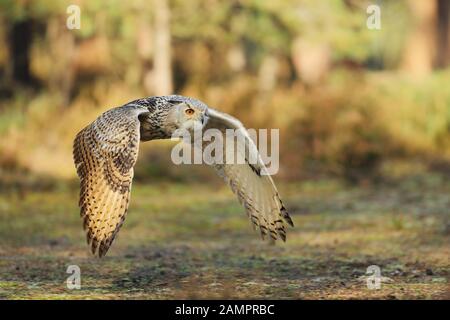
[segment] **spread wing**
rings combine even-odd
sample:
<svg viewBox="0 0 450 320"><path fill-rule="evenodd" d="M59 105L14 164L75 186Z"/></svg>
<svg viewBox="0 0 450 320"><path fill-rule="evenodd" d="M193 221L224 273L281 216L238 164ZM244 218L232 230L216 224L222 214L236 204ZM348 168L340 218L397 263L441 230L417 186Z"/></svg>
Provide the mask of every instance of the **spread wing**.
<svg viewBox="0 0 450 320"><path fill-rule="evenodd" d="M277 189L270 175L267 174L267 170L252 139L240 121L231 116L209 108L208 113L209 118L204 128L204 131L212 128L220 130L225 138L226 129L233 129L237 131L243 139L237 139L241 146L230 147L230 144L224 143L223 155L226 157L226 153L233 153L244 152L243 157L245 163L223 161L223 163L212 162L212 165L218 173L230 186L233 192L237 195L240 202L245 208L246 212L255 228L259 228L263 240L268 234L272 240L279 239L286 240L286 235L285 222L293 227L293 223L279 196ZM204 148L210 143L208 142L202 146Z"/></svg>
<svg viewBox="0 0 450 320"><path fill-rule="evenodd" d="M104 113L91 124L78 133L75 139L73 149L74 161L80 181L80 197L79 202L80 214L83 219L83 226L87 233L87 241L91 246L92 253L96 254L97 250L100 257L105 255L124 221L127 212L133 175L133 167L137 159L140 136L140 123L138 117L144 110L127 106L112 109Z"/></svg>

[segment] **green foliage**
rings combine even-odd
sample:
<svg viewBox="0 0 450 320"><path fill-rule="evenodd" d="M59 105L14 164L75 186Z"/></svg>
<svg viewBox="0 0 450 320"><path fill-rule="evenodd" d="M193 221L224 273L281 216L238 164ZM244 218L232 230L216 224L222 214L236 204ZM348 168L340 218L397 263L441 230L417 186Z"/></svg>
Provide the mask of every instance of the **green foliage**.
<svg viewBox="0 0 450 320"><path fill-rule="evenodd" d="M372 31L366 28L366 8L368 1L345 1L335 0L324 2L304 0L259 1L171 0L170 6L173 72L176 92L197 97L218 108L236 115L249 127L281 128L282 166L300 174L311 166L354 179L355 171L376 173L382 162L393 157L421 156L447 162L450 156L450 94L447 83L450 79L449 71L434 72L419 79L411 79L397 70L399 66L409 28L414 23L405 1L382 1L382 30ZM81 10L81 30L68 31L65 27L67 1L17 1L1 0L0 26L0 53L0 133L8 137L0 142L0 163L16 163L15 167L22 167L43 174L54 174L59 177L70 177L74 175L71 159L71 142L76 132L103 110L151 93L152 84L147 83L153 72L154 41L155 5L150 1L83 1L79 3ZM33 20L33 38L29 54L32 75L39 85L33 90L10 81L12 59L8 50L8 26L25 19ZM314 47L315 43L329 50L327 66L320 81L314 84L304 83L301 77L303 70L294 63L308 53L293 51L293 45L299 38ZM141 169L140 175L185 179L161 162L157 167ZM155 146L155 152L145 151L144 157L164 159L165 147ZM274 84L268 90L262 85L266 77ZM46 130L47 123L55 123L51 130ZM290 150L302 150L293 156ZM267 70L267 57L272 61Z"/></svg>

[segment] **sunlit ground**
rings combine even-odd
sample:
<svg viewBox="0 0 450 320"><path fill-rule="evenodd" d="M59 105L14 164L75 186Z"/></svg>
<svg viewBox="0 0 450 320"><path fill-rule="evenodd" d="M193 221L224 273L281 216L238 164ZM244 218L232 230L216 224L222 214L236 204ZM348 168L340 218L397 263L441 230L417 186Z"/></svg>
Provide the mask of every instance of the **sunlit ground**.
<svg viewBox="0 0 450 320"><path fill-rule="evenodd" d="M253 231L242 209L229 190L220 184L184 185L170 184L134 185L130 212L122 230L105 259L90 256L77 209L77 189L68 187L50 192L27 192L0 195L1 222L0 227L0 298L13 299L115 299L120 298L143 299L224 298L365 299L424 299L449 297L450 185L444 176L429 175L409 178L397 183L366 187L346 187L341 183L329 180L280 185L280 191L291 210L295 228L289 230L287 242L273 245L261 241L259 235ZM364 276L368 265L379 265L383 278L380 290L368 290ZM67 266L74 264L81 268L81 290L70 290L66 288Z"/></svg>

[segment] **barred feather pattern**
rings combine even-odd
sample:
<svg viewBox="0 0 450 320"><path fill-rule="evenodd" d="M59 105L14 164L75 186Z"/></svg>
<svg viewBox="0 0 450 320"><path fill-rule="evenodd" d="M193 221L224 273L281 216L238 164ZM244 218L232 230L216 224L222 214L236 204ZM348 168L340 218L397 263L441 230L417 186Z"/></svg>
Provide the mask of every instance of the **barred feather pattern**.
<svg viewBox="0 0 450 320"><path fill-rule="evenodd" d="M286 223L292 227L294 226L292 219L283 204L273 180L270 175L262 174L266 168L259 155L257 148L240 121L231 116L209 108L209 120L204 130L212 128L219 129L225 138L226 129L238 129L245 137L245 151L248 156L248 152L256 153L255 158L259 160L255 164L245 163L242 164L234 163L211 164L216 171L230 187L232 191L236 194L239 201L244 207L247 214L255 230L259 230L262 239L268 238L272 241L279 239L286 241ZM224 147L223 154L227 154L227 143L224 141ZM233 152L237 152L238 148L232 148ZM206 142L204 147L210 143Z"/></svg>
<svg viewBox="0 0 450 320"><path fill-rule="evenodd" d="M242 164L222 164L213 166L218 173L230 187L232 191L236 194L240 203L244 206L246 213L250 220L255 230L259 230L262 239L270 238L272 240L280 239L286 242L286 232L285 223L293 227L293 222L289 215L280 198L276 189L272 183L270 176L258 176L248 165Z"/></svg>
<svg viewBox="0 0 450 320"><path fill-rule="evenodd" d="M80 197L79 202L80 214L83 219L83 226L86 231L87 241L91 248L92 253L101 257L105 255L125 220L129 204L133 173L133 167L137 159L140 136L138 115L147 110L136 106L130 105L109 110L103 114L92 123L79 132L75 138L73 151L74 161L80 181Z"/></svg>

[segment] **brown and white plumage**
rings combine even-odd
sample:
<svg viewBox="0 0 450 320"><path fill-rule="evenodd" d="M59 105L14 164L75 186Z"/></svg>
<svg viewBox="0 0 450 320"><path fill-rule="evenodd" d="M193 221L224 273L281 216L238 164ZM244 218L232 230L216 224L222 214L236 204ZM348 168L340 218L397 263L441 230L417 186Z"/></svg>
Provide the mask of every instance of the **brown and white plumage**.
<svg viewBox="0 0 450 320"><path fill-rule="evenodd" d="M104 256L124 221L127 212L130 196L133 173L133 167L137 159L140 136L140 125L138 117L142 110L131 108L123 110L116 108L105 113L77 134L74 144L74 160L80 180L80 197L79 204L84 227L87 232L87 240L94 254L98 248L98 256Z"/></svg>
<svg viewBox="0 0 450 320"><path fill-rule="evenodd" d="M238 140L246 143L241 150L244 155L245 163L240 163L236 161L217 163L212 164L220 176L228 183L232 190L238 196L239 202L245 207L246 212L255 228L259 228L263 239L268 235L271 239L276 240L279 238L285 241L287 237L284 222L286 222L293 227L293 223L280 198L276 187L270 175L266 172L266 168L253 141L240 121L229 115L212 109L208 109L208 115L209 119L203 130L213 129L217 129L221 131L223 137L225 137L227 129L232 129L242 135L242 140ZM229 151L229 144L225 142L224 147L223 154ZM247 159L252 158L258 161L255 163L249 163ZM238 152L237 148L233 147L233 152Z"/></svg>
<svg viewBox="0 0 450 320"><path fill-rule="evenodd" d="M227 129L237 129L245 136L246 152L255 153L258 160L256 164L248 164L213 163L211 164L230 186L244 207L254 226L258 228L263 236L270 235L271 239L286 239L285 222L294 226L279 197L278 192L270 175L264 174L266 169L253 142L242 125L237 119L209 108L201 102L191 98L179 96L163 96L153 97L133 101L123 106L106 111L93 122L78 133L75 139L73 152L75 164L80 181L80 212L87 235L87 240L93 254L97 253L100 257L105 255L124 221L129 205L134 166L138 155L139 141L170 138L177 129L192 129L200 124L204 129L215 128L223 132ZM189 108L193 114L185 113Z"/></svg>

